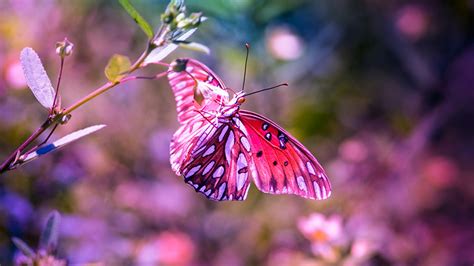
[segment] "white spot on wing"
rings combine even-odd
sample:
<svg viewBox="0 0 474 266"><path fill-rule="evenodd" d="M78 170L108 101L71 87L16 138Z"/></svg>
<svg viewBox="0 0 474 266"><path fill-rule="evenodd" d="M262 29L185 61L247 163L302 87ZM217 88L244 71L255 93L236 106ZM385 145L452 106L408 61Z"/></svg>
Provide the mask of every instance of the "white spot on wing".
<svg viewBox="0 0 474 266"><path fill-rule="evenodd" d="M202 156L205 157L214 153L215 149L215 145L211 145L205 152Z"/></svg>
<svg viewBox="0 0 474 266"><path fill-rule="evenodd" d="M315 171L311 163L311 162L308 161L306 164L306 166L308 170L309 173L313 175L316 175Z"/></svg>
<svg viewBox="0 0 474 266"><path fill-rule="evenodd" d="M222 130L218 138L218 141L221 142L222 142L223 139L229 127L230 126L225 126Z"/></svg>
<svg viewBox="0 0 474 266"><path fill-rule="evenodd" d="M317 182L318 181L313 181L313 184L316 196L317 199L321 199L322 198L321 195L321 191L319 186Z"/></svg>
<svg viewBox="0 0 474 266"><path fill-rule="evenodd" d="M238 159L237 162L237 170L239 170L247 166L247 162L245 157L243 153L239 153Z"/></svg>
<svg viewBox="0 0 474 266"><path fill-rule="evenodd" d="M206 196L210 196L210 195L212 191L210 188L209 190L204 193Z"/></svg>
<svg viewBox="0 0 474 266"><path fill-rule="evenodd" d="M244 136L243 135L240 139L241 144L242 144L247 152L250 152L250 145L247 138Z"/></svg>
<svg viewBox="0 0 474 266"><path fill-rule="evenodd" d="M230 131L225 146L225 155L228 163L230 166L231 160L231 153L234 143L234 135L233 131Z"/></svg>
<svg viewBox="0 0 474 266"><path fill-rule="evenodd" d="M298 186L300 189L305 191L306 193L307 189L303 176L298 176L297 179Z"/></svg>
<svg viewBox="0 0 474 266"><path fill-rule="evenodd" d="M244 134L244 135L248 135L248 134L245 127L242 123L241 120L236 117L234 117L233 120L237 128L241 130Z"/></svg>
<svg viewBox="0 0 474 266"><path fill-rule="evenodd" d="M323 199L327 198L326 189L324 185L321 187L322 196L322 200Z"/></svg>
<svg viewBox="0 0 474 266"><path fill-rule="evenodd" d="M286 193L284 194L288 193L288 191L287 187L283 187L282 192L282 193Z"/></svg>
<svg viewBox="0 0 474 266"><path fill-rule="evenodd" d="M226 183L223 183L219 188L219 190L218 199L222 198L223 195L225 191L226 187Z"/></svg>
<svg viewBox="0 0 474 266"><path fill-rule="evenodd" d="M197 142L197 146L200 146L202 142L206 139L208 134L205 132L203 132L200 137L198 141ZM192 131L192 128L191 129Z"/></svg>
<svg viewBox="0 0 474 266"><path fill-rule="evenodd" d="M208 173L209 173L209 172L215 164L215 161L210 161L205 168L202 174L205 175Z"/></svg>
<svg viewBox="0 0 474 266"><path fill-rule="evenodd" d="M247 186L247 188L243 197L243 199L241 196L240 200L242 200L246 198L248 194L250 186Z"/></svg>
<svg viewBox="0 0 474 266"><path fill-rule="evenodd" d="M224 168L222 165L220 166L215 170L213 174L213 178L218 178L222 177L222 176L224 172Z"/></svg>
<svg viewBox="0 0 474 266"><path fill-rule="evenodd" d="M194 151L192 154L194 155L202 152L206 147L204 146L200 148L199 149Z"/></svg>
<svg viewBox="0 0 474 266"><path fill-rule="evenodd" d="M246 173L241 173L237 175L237 190L241 190L247 180L248 174L248 172L244 172Z"/></svg>
<svg viewBox="0 0 474 266"><path fill-rule="evenodd" d="M192 168L186 173L185 177L188 178L195 174L201 167L201 165L198 165Z"/></svg>

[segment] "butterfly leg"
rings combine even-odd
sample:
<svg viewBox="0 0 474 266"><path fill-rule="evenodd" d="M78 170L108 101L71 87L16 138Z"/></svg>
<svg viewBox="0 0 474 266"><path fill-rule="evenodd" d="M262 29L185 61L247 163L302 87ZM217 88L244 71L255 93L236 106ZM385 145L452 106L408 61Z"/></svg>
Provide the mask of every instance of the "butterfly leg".
<svg viewBox="0 0 474 266"><path fill-rule="evenodd" d="M217 125L214 124L214 122L212 122L209 118L204 115L205 114L212 115L211 113L201 110L193 110L198 113L205 119L215 128L217 129L218 128Z"/></svg>

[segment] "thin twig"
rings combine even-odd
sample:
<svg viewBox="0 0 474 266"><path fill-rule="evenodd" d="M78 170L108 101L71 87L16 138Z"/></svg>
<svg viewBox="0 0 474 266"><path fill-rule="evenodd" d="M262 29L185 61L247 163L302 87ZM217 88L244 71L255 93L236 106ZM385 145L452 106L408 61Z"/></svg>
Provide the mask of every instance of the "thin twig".
<svg viewBox="0 0 474 266"><path fill-rule="evenodd" d="M49 114L53 114L54 111L60 108L57 108L59 104L59 92L60 84L62 76L64 63L64 57L61 56L60 68L57 82L55 96L53 101L53 105L51 109L51 113Z"/></svg>
<svg viewBox="0 0 474 266"><path fill-rule="evenodd" d="M63 60L61 60L60 73L56 88L56 94L53 103L51 114L42 125L33 132L18 148L14 150L0 166L0 174L12 169L11 168L12 164L15 163L15 158L18 158L28 146L32 143L47 130L50 126L54 124L54 128L53 129L46 139L47 142L52 133L57 127L60 120L81 106L110 89L118 85L134 79L146 78L148 77L142 77L130 76L122 78L120 81L112 82L109 81L73 104L67 108L63 109L59 114L54 114L53 110L55 109L58 98L59 88L63 66ZM142 64L151 51L157 46L152 43L148 43L147 47L145 50L130 68L127 72L130 73L142 67ZM157 36L159 38L167 34L167 28L162 26ZM152 78L156 79L162 77L168 72L164 72ZM45 141L38 145L38 147L45 143ZM33 148L30 152L34 150Z"/></svg>

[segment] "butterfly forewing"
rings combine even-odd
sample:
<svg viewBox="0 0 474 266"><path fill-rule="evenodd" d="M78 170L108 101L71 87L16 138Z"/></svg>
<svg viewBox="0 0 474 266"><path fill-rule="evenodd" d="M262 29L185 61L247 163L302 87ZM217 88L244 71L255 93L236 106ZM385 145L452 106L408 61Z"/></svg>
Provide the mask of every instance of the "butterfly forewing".
<svg viewBox="0 0 474 266"><path fill-rule="evenodd" d="M196 90L200 89L200 93L209 95L212 91L217 91L222 94L225 93L225 85L211 70L201 63L192 59L179 59L175 61L184 68L180 71L171 67L170 68L168 74L168 79L176 100L178 120L181 124L187 123L189 119L193 118L196 114L196 111L201 109L201 106L196 103L194 98ZM209 99L203 99L205 101L209 101Z"/></svg>
<svg viewBox="0 0 474 266"><path fill-rule="evenodd" d="M246 111L240 111L239 114L242 122L248 132L252 151L252 163L249 165L253 174L254 180L259 190L267 193L278 194L295 194L306 198L315 199L324 199L329 197L331 193L331 187L325 172L314 156L300 143L280 127L270 120L262 116L252 112Z"/></svg>

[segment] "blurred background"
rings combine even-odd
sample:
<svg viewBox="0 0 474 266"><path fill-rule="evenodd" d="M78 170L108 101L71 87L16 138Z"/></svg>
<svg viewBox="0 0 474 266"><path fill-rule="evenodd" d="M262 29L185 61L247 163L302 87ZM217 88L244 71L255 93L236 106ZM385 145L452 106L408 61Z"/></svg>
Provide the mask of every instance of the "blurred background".
<svg viewBox="0 0 474 266"><path fill-rule="evenodd" d="M209 18L190 39L210 46L211 55L179 50L167 57L166 62L182 56L200 59L221 76L229 87L239 88L242 78L246 42L251 43L247 90L255 90L285 82L290 86L248 97L245 108L267 116L287 129L313 152L327 171L333 186L332 198L322 201L313 201L293 196L277 196L260 193L253 185L245 202L213 202L198 194L171 171L168 152L170 139L178 127L173 97L166 80L130 82L114 89L75 111L70 122L56 131L52 139L94 124L108 124L104 130L0 177L0 264L9 265L19 255L10 238L16 236L35 247L48 213L55 208L62 213L58 256L76 265L98 261L106 265L472 265L474 261L473 199L474 117L474 3L467 0L398 1L224 0L207 1L189 0L186 4L190 12L202 12ZM63 105L68 106L106 81L103 70L109 58L117 52L135 59L145 47L146 37L116 1L0 0L0 159L4 158L40 125L48 114L25 85L18 55L24 46L33 47L39 54L51 79L56 80L60 61L55 52L55 43L66 37L76 45L73 53L66 61L61 89ZM134 0L133 5L156 27L167 2L163 0ZM151 66L144 73L151 74L163 71L163 67Z"/></svg>

